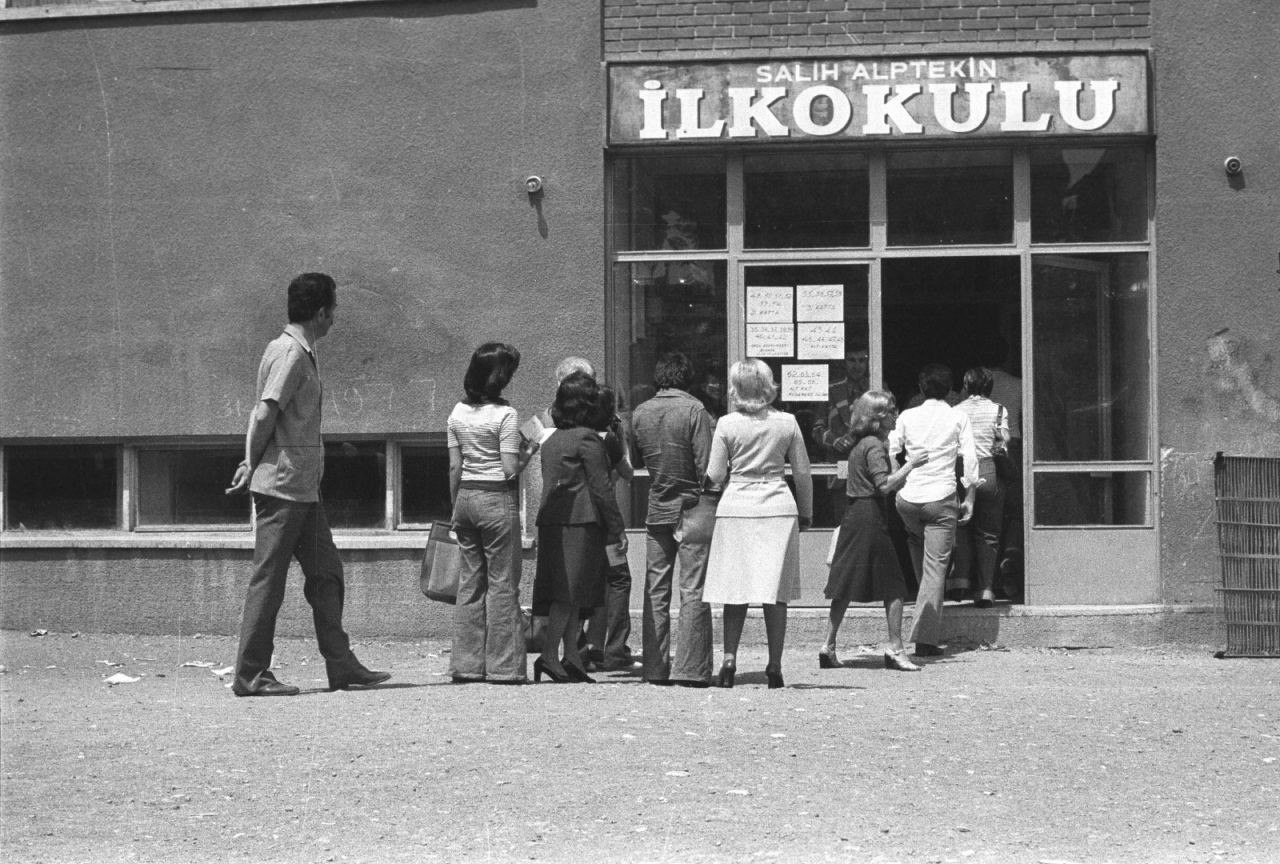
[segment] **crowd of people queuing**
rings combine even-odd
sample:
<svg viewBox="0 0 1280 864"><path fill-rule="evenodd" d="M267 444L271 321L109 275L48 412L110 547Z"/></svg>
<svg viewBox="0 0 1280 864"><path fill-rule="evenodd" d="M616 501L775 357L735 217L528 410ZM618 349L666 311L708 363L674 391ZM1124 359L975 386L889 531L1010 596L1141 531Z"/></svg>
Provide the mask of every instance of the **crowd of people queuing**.
<svg viewBox="0 0 1280 864"><path fill-rule="evenodd" d="M490 341L476 348L462 378L462 396L447 420L451 522L461 556L449 673L454 683L526 684L529 635L520 602L521 556L520 475L538 459L537 554L532 600L540 651L533 661L533 682L594 683L592 671L639 668L644 681L656 686L734 687L738 649L749 606L761 605L768 648L767 687L784 687L782 664L788 604L800 598L799 533L813 526L814 496L807 437L793 414L774 408L778 390L771 367L757 358L742 359L729 367L723 412L714 410L719 392L705 378L696 390L693 363L681 352L664 353L653 370L654 393L622 423L615 393L598 382L589 360L570 356L557 366L553 404L523 423L503 395L520 366L520 352L510 344ZM978 605L990 605L1005 493L993 460L1011 438L1007 411L990 399L994 375L981 366L965 372L963 399L953 392L950 368L930 363L920 371L918 403L899 414L892 393L868 388L865 350L849 362L842 389L809 435L849 468L838 489L842 512L824 594L830 601L829 630L818 655L819 668L839 668L836 639L849 604L883 602L887 626L886 669L919 671L906 652L910 641L916 657L940 655L943 598L954 549L955 579L973 587ZM302 274L289 287L289 325L264 353L243 461L228 492L253 491L255 508L254 573L247 596L233 692L237 695L294 695L299 689L277 681L269 669L275 623L291 558L300 560L331 687L375 686L391 676L360 665L342 628L343 572L317 491L323 466L319 427L321 390L315 344L332 326L337 305L334 281L323 274ZM627 534L615 487L637 468L648 471L641 656L631 654ZM907 585L888 529L890 501L901 519L918 588L911 634L901 632ZM714 674L712 604L724 606L722 661ZM674 591L680 608L673 657L671 608Z"/></svg>

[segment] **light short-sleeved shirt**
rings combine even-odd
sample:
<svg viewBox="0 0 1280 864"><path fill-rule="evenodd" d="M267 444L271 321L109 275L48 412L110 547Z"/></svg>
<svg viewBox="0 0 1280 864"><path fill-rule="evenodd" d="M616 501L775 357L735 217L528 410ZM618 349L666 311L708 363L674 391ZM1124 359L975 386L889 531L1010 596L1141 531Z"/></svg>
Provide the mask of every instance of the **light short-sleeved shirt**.
<svg viewBox="0 0 1280 864"><path fill-rule="evenodd" d="M462 456L461 481L507 481L501 462L501 453L516 454L520 453L521 439L516 410L510 406L487 403L476 405L459 401L447 420L446 441L449 448L459 448Z"/></svg>
<svg viewBox="0 0 1280 864"><path fill-rule="evenodd" d="M289 324L281 335L268 344L260 364L257 381L258 400L274 402L279 409L273 434L253 473L250 486L252 492L298 502L318 502L324 466L324 449L321 434L322 397L323 391L313 347L309 345L301 326Z"/></svg>

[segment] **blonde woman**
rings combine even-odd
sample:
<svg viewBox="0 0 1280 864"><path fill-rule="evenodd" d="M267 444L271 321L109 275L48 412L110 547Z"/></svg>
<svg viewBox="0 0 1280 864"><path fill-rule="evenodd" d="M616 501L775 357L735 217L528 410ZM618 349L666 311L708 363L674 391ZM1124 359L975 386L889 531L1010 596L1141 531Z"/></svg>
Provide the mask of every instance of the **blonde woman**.
<svg viewBox="0 0 1280 864"><path fill-rule="evenodd" d="M803 436L793 415L771 408L777 392L771 369L762 361L752 358L732 364L729 375L729 414L720 419L714 433L707 475L711 485L725 487L717 511L703 596L704 602L724 604L724 656L718 679L721 687L733 687L736 668L736 655L749 604L763 605L769 657L766 673L769 689L784 687L781 664L787 617L787 603L800 597L798 530L807 529L812 522L812 481ZM791 463L796 492L794 497L785 481L785 464Z"/></svg>

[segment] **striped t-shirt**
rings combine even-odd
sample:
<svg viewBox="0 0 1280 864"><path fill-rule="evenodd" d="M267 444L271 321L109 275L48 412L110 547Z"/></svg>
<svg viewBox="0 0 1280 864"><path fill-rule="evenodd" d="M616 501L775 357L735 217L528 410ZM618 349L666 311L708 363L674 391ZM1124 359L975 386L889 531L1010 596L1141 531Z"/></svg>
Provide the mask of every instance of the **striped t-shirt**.
<svg viewBox="0 0 1280 864"><path fill-rule="evenodd" d="M998 419L1000 428L1004 430L1007 441L1009 427L1007 410L1001 417L1000 405L985 397L971 396L954 406L959 410L965 412L969 417L974 439L976 454L979 459L991 457Z"/></svg>
<svg viewBox="0 0 1280 864"><path fill-rule="evenodd" d="M502 481L506 479L501 462L501 453L519 454L521 442L517 413L511 406L488 403L477 405L461 402L455 406L447 421L447 447L460 449L463 463L461 480Z"/></svg>

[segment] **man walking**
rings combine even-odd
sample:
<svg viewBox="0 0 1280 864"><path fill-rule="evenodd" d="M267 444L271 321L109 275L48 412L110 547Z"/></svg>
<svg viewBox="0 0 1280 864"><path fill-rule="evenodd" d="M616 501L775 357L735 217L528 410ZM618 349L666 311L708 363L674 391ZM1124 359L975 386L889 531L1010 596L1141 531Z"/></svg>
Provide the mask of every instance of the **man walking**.
<svg viewBox="0 0 1280 864"><path fill-rule="evenodd" d="M250 417L244 460L237 469L227 494L252 491L255 515L254 565L244 606L233 690L236 696L292 696L300 689L278 681L270 670L277 614L283 601L290 560L296 557L304 574L304 595L312 608L318 644L325 661L330 689L375 685L390 679L390 673L369 671L355 658L342 623L344 596L343 570L319 496L324 460L321 425L322 388L314 344L332 329L336 307L336 285L330 275L304 272L288 285L288 323L282 335L268 344L260 364L257 382L258 397Z"/></svg>
<svg viewBox="0 0 1280 864"><path fill-rule="evenodd" d="M642 634L644 679L652 684L709 687L712 662L712 624L710 606L701 600L709 549L715 518L715 495L703 493L703 484L711 449L713 421L700 401L687 391L694 378L691 361L681 352L668 352L660 358L654 373L655 396L635 408L632 419L636 465L649 469L650 485L647 519L647 565ZM679 559L679 630L674 665L670 653L670 611L674 563Z"/></svg>

